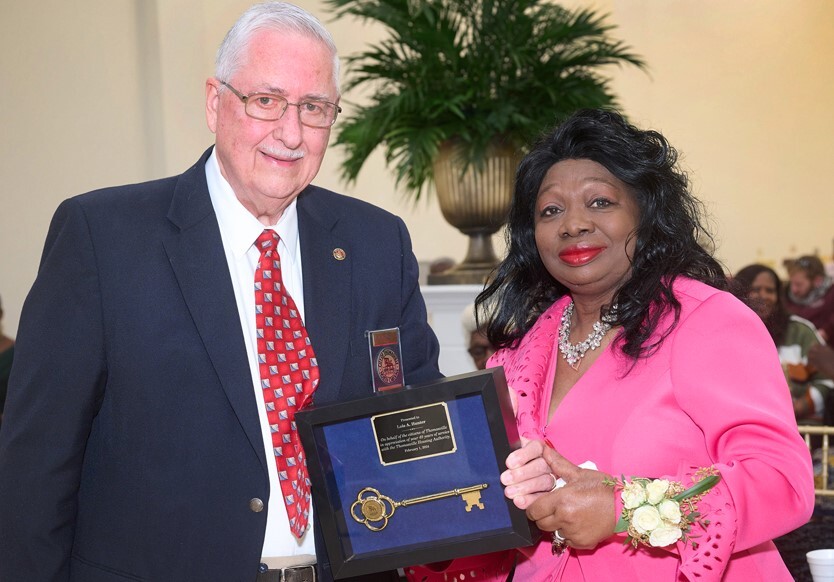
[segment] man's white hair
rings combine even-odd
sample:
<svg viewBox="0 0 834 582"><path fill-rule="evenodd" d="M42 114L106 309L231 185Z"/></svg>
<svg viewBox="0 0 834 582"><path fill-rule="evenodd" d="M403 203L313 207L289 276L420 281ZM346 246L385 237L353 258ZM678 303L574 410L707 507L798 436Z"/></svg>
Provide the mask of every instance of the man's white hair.
<svg viewBox="0 0 834 582"><path fill-rule="evenodd" d="M256 4L246 10L227 33L217 52L215 64L215 75L218 80L229 82L244 58L250 42L254 34L263 30L274 30L295 32L319 41L328 48L333 57L333 83L339 93L340 64L335 43L331 35L318 19L307 11L287 2L270 1Z"/></svg>

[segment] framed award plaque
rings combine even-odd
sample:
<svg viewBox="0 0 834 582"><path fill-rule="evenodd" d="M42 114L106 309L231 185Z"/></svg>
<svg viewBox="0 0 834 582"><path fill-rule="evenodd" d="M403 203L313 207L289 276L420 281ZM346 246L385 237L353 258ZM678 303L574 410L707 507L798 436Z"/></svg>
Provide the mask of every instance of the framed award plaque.
<svg viewBox="0 0 834 582"><path fill-rule="evenodd" d="M299 411L295 418L307 457L315 508L322 530L334 577L338 579L533 544L536 529L504 495L499 479L507 455L517 443L518 437L502 368L494 368L419 385L381 392L369 398Z"/></svg>

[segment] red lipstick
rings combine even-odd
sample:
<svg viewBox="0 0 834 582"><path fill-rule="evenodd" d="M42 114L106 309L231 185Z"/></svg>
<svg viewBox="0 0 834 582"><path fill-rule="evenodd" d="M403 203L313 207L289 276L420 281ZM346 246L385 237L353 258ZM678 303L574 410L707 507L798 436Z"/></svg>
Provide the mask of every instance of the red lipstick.
<svg viewBox="0 0 834 582"><path fill-rule="evenodd" d="M565 249L560 252L558 256L565 263L572 266L580 266L586 264L591 261L605 249L605 247L578 247L574 246Z"/></svg>

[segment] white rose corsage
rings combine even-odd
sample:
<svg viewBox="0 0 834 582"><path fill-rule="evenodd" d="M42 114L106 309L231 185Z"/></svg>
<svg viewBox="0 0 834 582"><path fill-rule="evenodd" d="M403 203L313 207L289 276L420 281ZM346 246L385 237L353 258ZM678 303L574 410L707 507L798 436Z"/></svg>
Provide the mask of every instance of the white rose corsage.
<svg viewBox="0 0 834 582"><path fill-rule="evenodd" d="M662 479L653 479L633 477L629 480L624 477L605 481L619 490L623 504L623 511L615 527L615 533L627 532L626 544L630 543L635 548L642 544L654 547L662 547L674 544L679 540L691 544L693 548L697 548L697 544L690 535L692 523L698 523L704 528L710 521L703 519L696 506L705 493L720 481L720 475L713 467L699 469L693 476L693 485L686 490L681 483Z"/></svg>

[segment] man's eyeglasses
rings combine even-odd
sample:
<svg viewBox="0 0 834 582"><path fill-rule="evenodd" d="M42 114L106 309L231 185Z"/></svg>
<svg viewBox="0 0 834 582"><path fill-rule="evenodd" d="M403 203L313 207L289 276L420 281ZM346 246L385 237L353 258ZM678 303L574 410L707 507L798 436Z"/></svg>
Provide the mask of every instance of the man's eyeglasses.
<svg viewBox="0 0 834 582"><path fill-rule="evenodd" d="M332 126L342 109L337 105L331 102L315 100L305 101L301 103L291 103L282 96L269 93L253 93L246 96L225 81L220 81L221 84L231 90L244 104L246 114L255 119L266 121L273 121L281 119L290 105L295 106L298 110L300 122L304 125L317 128L326 128Z"/></svg>

